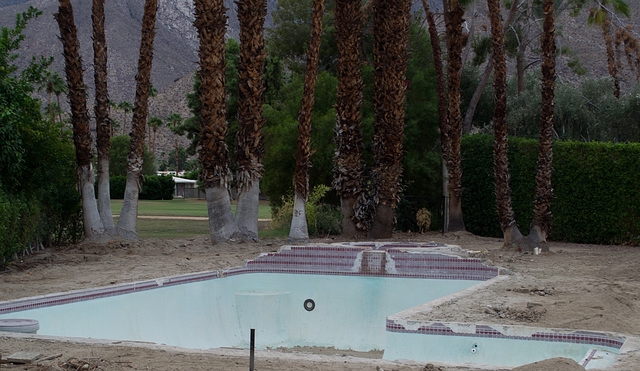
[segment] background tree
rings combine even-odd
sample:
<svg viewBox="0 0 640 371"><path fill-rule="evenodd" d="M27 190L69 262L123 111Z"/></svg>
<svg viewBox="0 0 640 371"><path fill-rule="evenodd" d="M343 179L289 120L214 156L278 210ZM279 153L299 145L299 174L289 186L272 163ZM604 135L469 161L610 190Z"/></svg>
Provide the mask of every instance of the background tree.
<svg viewBox="0 0 640 371"><path fill-rule="evenodd" d="M304 88L298 120L298 141L296 153L296 167L294 175L294 201L293 216L289 236L289 240L308 240L308 231L305 206L309 193L309 175L311 143L311 126L312 112L317 75L318 61L322 30L322 19L324 11L324 0L314 0L310 36L307 51L307 59L304 83Z"/></svg>
<svg viewBox="0 0 640 371"><path fill-rule="evenodd" d="M175 162L175 166L176 172L179 171L178 160L177 153L178 155L178 141L177 136L184 134L180 129L183 122L181 115L177 113L173 113L168 116L167 121L167 125L174 135L175 149L175 155L176 153Z"/></svg>
<svg viewBox="0 0 640 371"><path fill-rule="evenodd" d="M232 177L229 158L229 153L226 141L227 128L226 119L226 103L225 52L226 11L222 0L207 1L201 0L195 0L196 18L194 24L198 32L200 43L199 53L200 79L200 149L199 158L202 168L201 177L205 190L206 195L211 239L212 243L225 242L234 238L238 232L231 207L230 192L229 188Z"/></svg>
<svg viewBox="0 0 640 371"><path fill-rule="evenodd" d="M137 221L138 199L141 188L141 176L143 168L143 158L145 127L147 119L150 79L153 57L153 43L155 35L155 28L156 14L158 5L157 0L146 0L145 3L142 24L142 30L138 68L136 76L136 91L132 122L131 141L131 146L128 158L128 167L124 201L117 226L118 232L125 239L137 239Z"/></svg>
<svg viewBox="0 0 640 371"><path fill-rule="evenodd" d="M109 237L105 235L105 229L99 214L96 201L94 187L94 175L92 165L91 137L89 131L89 120L86 103L86 95L81 58L79 52L79 45L73 13L73 9L69 0L60 0L58 12L54 15L59 25L61 39L64 48L65 68L69 90L69 97L72 114L71 121L74 134L74 142L76 150L77 172L78 183L82 196L83 222L85 239L91 241L99 241Z"/></svg>
<svg viewBox="0 0 640 371"><path fill-rule="evenodd" d="M52 125L46 122L41 113L41 102L34 98L35 87L46 81L46 72L52 62L52 58L32 57L25 69L20 69L14 63L19 56L18 52L27 23L43 13L31 7L26 11L17 15L14 27L2 27L0 34L0 222L0 266L8 266L16 255L30 247L35 248L45 244L76 242L82 237L80 197L76 189L75 156L71 132L59 123Z"/></svg>
<svg viewBox="0 0 640 371"><path fill-rule="evenodd" d="M130 102L126 101L121 101L118 105L118 109L124 113L124 118L123 118L121 127L122 129L121 135L127 135L126 130L128 118L128 114L133 110L133 106Z"/></svg>
<svg viewBox="0 0 640 371"><path fill-rule="evenodd" d="M159 118L155 116L150 118L148 124L149 128L151 128L153 133L152 136L152 140L150 140L150 145L149 147L154 158L155 156L155 147L157 130L164 125L164 122Z"/></svg>
<svg viewBox="0 0 640 371"><path fill-rule="evenodd" d="M54 95L57 97L58 111L60 107L60 102L59 98L61 94L65 93L68 91L66 82L58 72L54 71L47 70L44 75L44 80L38 91L45 90L47 94L48 104L48 112L50 116L51 124L55 124L55 115L56 111L53 106L52 97Z"/></svg>
<svg viewBox="0 0 640 371"><path fill-rule="evenodd" d="M131 137L124 135L111 138L110 143L110 177L119 176L126 177L128 161L127 159L131 144ZM147 176L151 176L156 174L153 155L147 150L146 145L143 154L143 168L142 175Z"/></svg>

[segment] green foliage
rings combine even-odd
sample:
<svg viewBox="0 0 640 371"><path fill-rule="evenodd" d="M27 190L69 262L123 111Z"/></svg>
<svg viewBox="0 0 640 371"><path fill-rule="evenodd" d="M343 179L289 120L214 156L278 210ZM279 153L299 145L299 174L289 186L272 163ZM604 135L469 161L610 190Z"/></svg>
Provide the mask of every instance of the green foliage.
<svg viewBox="0 0 640 371"><path fill-rule="evenodd" d="M640 144L583 143L558 141L554 143L553 179L554 199L551 206L552 214L550 239L570 242L607 244L628 242L638 238L640 231L640 171ZM463 182L465 189L463 196L463 211L467 229L472 233L487 236L502 236L497 216L493 183L493 140L491 136L475 135L463 137ZM514 213L524 234L528 233L528 225L533 217L533 198L535 191L535 179L537 155L537 141L511 138L509 142L509 155Z"/></svg>
<svg viewBox="0 0 640 371"><path fill-rule="evenodd" d="M640 108L640 86L636 86L633 90L618 99L613 96L613 82L608 78L596 80L585 80L578 88L568 84L556 84L554 112L554 138L562 140L589 141L634 142L640 141L640 119L636 113ZM525 75L525 89L520 95L516 93L515 81L510 83L508 97L508 114L507 119L510 135L535 139L539 136L541 97L539 90L540 81L538 72Z"/></svg>
<svg viewBox="0 0 640 371"><path fill-rule="evenodd" d="M142 183L142 190L139 196L140 200L169 200L173 199L175 184L171 176L145 176ZM126 185L126 176L112 176L110 179L110 194L112 199L123 199Z"/></svg>
<svg viewBox="0 0 640 371"><path fill-rule="evenodd" d="M330 190L328 186L320 184L314 187L305 206L308 229L309 236L321 236L341 234L341 214L339 209L335 206L323 203L322 200ZM292 219L294 204L294 199L291 194L290 196L283 196L281 203L277 206L272 206L272 217L274 229L286 229L290 228Z"/></svg>
<svg viewBox="0 0 640 371"><path fill-rule="evenodd" d="M274 26L267 30L266 42L268 53L282 60L287 68L295 73L304 73L308 42L311 29L312 7L313 0L278 0L275 9L272 14ZM333 24L335 1L325 1L325 8L322 37L318 63L320 70L335 70L337 51L335 39L335 28Z"/></svg>
<svg viewBox="0 0 640 371"><path fill-rule="evenodd" d="M31 7L28 11L17 16L15 28L2 28L0 39L0 212L0 258L0 265L4 264L29 245L39 241L44 243L75 241L81 234L77 233L81 207L79 194L75 189L75 156L70 132L59 123L54 124L42 118L40 101L31 97L36 86L44 82L51 59L33 57L28 66L20 71L14 62L18 57L17 51L24 37L22 33L28 21L42 13Z"/></svg>
<svg viewBox="0 0 640 371"><path fill-rule="evenodd" d="M145 200L172 200L175 188L175 184L171 176L146 176L142 184L142 190L140 194L140 199Z"/></svg>
<svg viewBox="0 0 640 371"><path fill-rule="evenodd" d="M125 134L111 138L110 157L110 176L126 176L127 172L128 156L130 149L131 138ZM143 175L146 176L155 175L155 168L153 155L150 153L145 145L143 156Z"/></svg>

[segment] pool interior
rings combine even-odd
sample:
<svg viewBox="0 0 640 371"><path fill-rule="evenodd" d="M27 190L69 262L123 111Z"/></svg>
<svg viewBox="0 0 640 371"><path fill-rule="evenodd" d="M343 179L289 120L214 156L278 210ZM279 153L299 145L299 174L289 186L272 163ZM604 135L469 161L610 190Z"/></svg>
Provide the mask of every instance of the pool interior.
<svg viewBox="0 0 640 371"><path fill-rule="evenodd" d="M56 311L75 319L73 323L44 318L41 334L131 340L147 340L148 332L153 333L149 341L192 348L233 347L248 347L249 328L256 328L261 347L326 346L357 350L385 349L383 358L503 366L516 366L548 358L562 356L572 358L588 369L612 364L625 341L624 337L614 334L567 330L556 330L518 326L414 321L397 313L499 276L499 268L485 265L479 259L469 258L461 248L434 243L393 243L359 242L282 247L279 252L264 254L240 267L225 270L169 277L116 286L0 302L0 318L26 318L42 311ZM115 298L130 293L142 294L138 303L128 303L122 313L138 313L135 320L122 316L106 327L115 331L106 334L85 332L86 323L77 319L105 308L123 307ZM184 331L168 335L146 320L150 317L162 324L176 322L176 314L143 308L142 303L160 308L188 304L176 309L187 320ZM164 299L151 295L161 288L172 296L171 305ZM216 314L205 315L193 309L199 305L210 306ZM233 320L219 321L212 319L224 312ZM60 328L47 331L47 323L59 323ZM210 331L222 334L220 340L211 340ZM128 334L117 333L117 325L127 328ZM220 288L210 289L211 282L225 283ZM331 288L328 292L317 288L328 283ZM196 291L188 296L182 292L187 288ZM433 289L446 281L446 289ZM209 323L208 330L204 330L203 321ZM61 305L75 303L76 308ZM357 305L349 304L356 297ZM284 287L277 282L288 282ZM161 312L149 317L150 312ZM226 301L234 304L220 305Z"/></svg>

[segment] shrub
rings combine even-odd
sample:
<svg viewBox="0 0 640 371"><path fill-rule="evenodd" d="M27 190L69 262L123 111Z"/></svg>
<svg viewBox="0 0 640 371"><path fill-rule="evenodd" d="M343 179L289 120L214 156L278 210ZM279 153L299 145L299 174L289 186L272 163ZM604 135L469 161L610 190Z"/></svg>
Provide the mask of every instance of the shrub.
<svg viewBox="0 0 640 371"><path fill-rule="evenodd" d="M172 176L145 176L142 183L142 190L139 196L140 199L147 200L172 200L175 186ZM126 185L126 176L114 176L110 178L110 194L112 199L123 199Z"/></svg>
<svg viewBox="0 0 640 371"><path fill-rule="evenodd" d="M322 203L322 199L330 189L327 185L319 185L314 187L305 206L306 210L308 231L309 235L314 236L335 235L341 233L341 214L339 209L335 206ZM289 229L292 219L294 202L294 198L291 194L290 196L282 196L282 200L280 206L272 207L272 218L275 229Z"/></svg>
<svg viewBox="0 0 640 371"><path fill-rule="evenodd" d="M416 216L418 226L421 233L428 231L430 228L432 219L431 218L431 213L428 209L424 208L423 208L419 210Z"/></svg>
<svg viewBox="0 0 640 371"><path fill-rule="evenodd" d="M550 239L581 243L628 243L638 238L640 227L640 173L637 168L640 155L640 144L618 144L591 142L569 142L555 141L554 145L553 174L552 181L554 196L551 206L552 214ZM475 234L498 237L502 235L497 217L493 181L493 140L491 136L476 135L464 137L462 149L463 161L463 213L467 230ZM509 156L513 207L516 219L520 224L521 231L526 234L533 216L533 206L537 153L537 141L533 140L510 138L509 143Z"/></svg>

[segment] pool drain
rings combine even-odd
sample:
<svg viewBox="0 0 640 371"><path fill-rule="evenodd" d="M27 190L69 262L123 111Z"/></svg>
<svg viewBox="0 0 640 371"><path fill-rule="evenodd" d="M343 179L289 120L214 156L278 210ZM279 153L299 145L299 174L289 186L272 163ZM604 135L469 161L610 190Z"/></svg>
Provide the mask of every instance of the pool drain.
<svg viewBox="0 0 640 371"><path fill-rule="evenodd" d="M304 303L304 309L308 311L311 311L315 309L315 302L311 299L306 299Z"/></svg>
<svg viewBox="0 0 640 371"><path fill-rule="evenodd" d="M478 352L478 348L477 344L474 344L471 350L472 355L473 354L476 354Z"/></svg>

